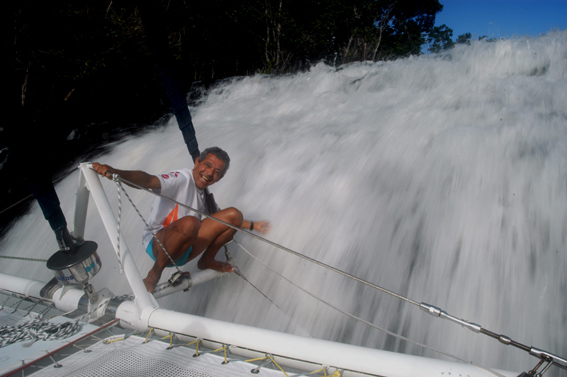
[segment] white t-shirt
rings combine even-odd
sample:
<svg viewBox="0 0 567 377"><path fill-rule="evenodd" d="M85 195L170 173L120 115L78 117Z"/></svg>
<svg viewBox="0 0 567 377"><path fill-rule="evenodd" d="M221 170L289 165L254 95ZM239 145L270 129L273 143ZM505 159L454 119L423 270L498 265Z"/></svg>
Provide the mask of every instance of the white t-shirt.
<svg viewBox="0 0 567 377"><path fill-rule="evenodd" d="M194 181L191 169L185 168L168 173L157 175L161 183L161 190L156 191L162 195L183 204L207 214L204 191L197 188ZM143 239L144 248L146 248L155 233L180 218L187 216L193 216L201 220L202 216L195 212L161 197L156 197L153 203L148 222L149 228L144 228Z"/></svg>

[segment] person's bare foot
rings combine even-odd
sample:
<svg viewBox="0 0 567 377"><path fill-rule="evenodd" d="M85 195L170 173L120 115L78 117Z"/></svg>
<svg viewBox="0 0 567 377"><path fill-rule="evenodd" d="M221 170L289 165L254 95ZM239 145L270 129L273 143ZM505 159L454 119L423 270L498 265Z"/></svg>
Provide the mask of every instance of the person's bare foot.
<svg viewBox="0 0 567 377"><path fill-rule="evenodd" d="M159 280L159 278L156 279L156 278L149 275L143 280L143 281L147 290L149 293L153 293L157 284Z"/></svg>
<svg viewBox="0 0 567 377"><path fill-rule="evenodd" d="M234 272L234 268L231 264L224 262L222 262L215 260L209 262L201 259L198 263L198 268L202 270L209 269L210 269L221 272Z"/></svg>

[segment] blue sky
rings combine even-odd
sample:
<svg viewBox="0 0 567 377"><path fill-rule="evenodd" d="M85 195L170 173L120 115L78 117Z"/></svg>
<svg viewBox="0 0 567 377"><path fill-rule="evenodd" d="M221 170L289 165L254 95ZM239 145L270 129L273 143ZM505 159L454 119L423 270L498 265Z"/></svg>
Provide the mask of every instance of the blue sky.
<svg viewBox="0 0 567 377"><path fill-rule="evenodd" d="M474 39L485 35L489 38L508 38L527 35L536 36L547 32L555 28L562 30L567 29L567 0L438 0L444 6L442 11L436 15L436 27L445 24L453 30L453 41L461 34L470 32Z"/></svg>

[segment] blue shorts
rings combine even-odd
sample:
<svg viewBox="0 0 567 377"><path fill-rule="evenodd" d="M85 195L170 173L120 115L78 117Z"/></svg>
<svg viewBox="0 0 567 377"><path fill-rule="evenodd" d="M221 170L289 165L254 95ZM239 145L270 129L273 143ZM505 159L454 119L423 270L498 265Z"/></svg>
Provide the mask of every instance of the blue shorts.
<svg viewBox="0 0 567 377"><path fill-rule="evenodd" d="M189 249L177 260L175 264L178 266L182 266L186 264L189 256L191 254L192 248L193 247L189 247ZM152 258L152 260L156 261L156 259L153 253L153 238L149 243L146 249L147 254ZM174 267L172 266L174 265L170 264L165 267Z"/></svg>

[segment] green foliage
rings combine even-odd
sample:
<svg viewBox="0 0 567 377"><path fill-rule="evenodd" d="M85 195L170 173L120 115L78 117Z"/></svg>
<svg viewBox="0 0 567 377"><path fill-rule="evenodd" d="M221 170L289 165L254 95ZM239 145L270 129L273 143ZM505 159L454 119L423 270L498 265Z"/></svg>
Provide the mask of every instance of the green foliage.
<svg viewBox="0 0 567 377"><path fill-rule="evenodd" d="M180 1L162 0L171 51L187 85L196 80L207 82L231 76L253 74L259 72L275 74L305 69L320 61L336 65L355 61L391 59L421 53L421 48L434 25L435 15L443 8L438 0L214 0L203 1L189 0ZM166 103L148 51L145 31L138 14L136 0L101 0L38 2L23 0L9 3L12 27L5 38L10 63L8 91L12 111L25 113L33 119L60 112L76 123L98 122L123 117L131 122L158 115Z"/></svg>
<svg viewBox="0 0 567 377"><path fill-rule="evenodd" d="M389 59L421 53L421 46L425 41L425 35L433 27L436 15L443 7L437 0L242 0L237 2L225 0L214 0L205 2L168 2L167 16L170 26L170 33L176 36L179 55L192 79L207 80L236 75L244 75L257 72L272 73L283 73L305 68L321 60L331 64L339 64L354 61Z"/></svg>
<svg viewBox="0 0 567 377"><path fill-rule="evenodd" d="M465 44L470 45L472 37L472 33L468 32L467 33L459 35L455 43L458 44Z"/></svg>
<svg viewBox="0 0 567 377"><path fill-rule="evenodd" d="M432 53L436 53L453 48L455 43L452 40L453 31L448 27L444 24L437 27L432 27L428 34L427 43L429 47L428 51Z"/></svg>
<svg viewBox="0 0 567 377"><path fill-rule="evenodd" d="M144 58L145 52L142 46L143 32L141 25L132 8L108 7L109 3L94 1L70 2L42 2L22 1L13 14L14 25L10 55L13 64L10 84L11 98L14 102L15 107L28 114L42 114L63 111L69 116L77 116L76 121L96 121L100 114L103 118L117 112L118 103L125 100L124 96L133 96L149 82L140 79L137 85L131 75L142 72L152 72L151 62ZM121 86L131 86L120 91Z"/></svg>

